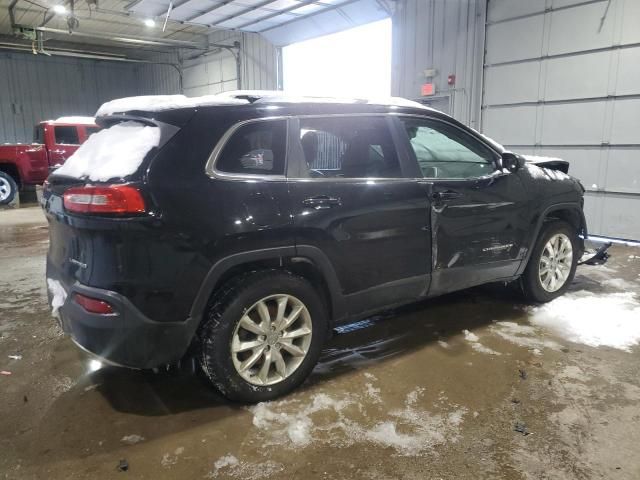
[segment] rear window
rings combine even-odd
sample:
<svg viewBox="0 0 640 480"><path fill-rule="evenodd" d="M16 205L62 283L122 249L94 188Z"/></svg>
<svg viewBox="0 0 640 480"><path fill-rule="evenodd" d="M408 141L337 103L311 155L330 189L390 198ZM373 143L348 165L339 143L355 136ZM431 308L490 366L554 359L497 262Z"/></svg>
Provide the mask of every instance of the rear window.
<svg viewBox="0 0 640 480"><path fill-rule="evenodd" d="M149 152L161 144L161 129L157 126L153 126L133 121L125 121L113 125L91 135L80 147L54 174L78 178L87 178L94 181L105 181L116 178L124 178L136 172Z"/></svg>
<svg viewBox="0 0 640 480"><path fill-rule="evenodd" d="M77 145L80 143L77 128L74 126L55 126L54 131L56 144L64 144Z"/></svg>
<svg viewBox="0 0 640 480"><path fill-rule="evenodd" d="M284 175L285 161L286 129L286 120L272 120L270 121L257 121L242 126L235 131L220 153L215 166L216 170L224 173L239 174L272 175Z"/></svg>

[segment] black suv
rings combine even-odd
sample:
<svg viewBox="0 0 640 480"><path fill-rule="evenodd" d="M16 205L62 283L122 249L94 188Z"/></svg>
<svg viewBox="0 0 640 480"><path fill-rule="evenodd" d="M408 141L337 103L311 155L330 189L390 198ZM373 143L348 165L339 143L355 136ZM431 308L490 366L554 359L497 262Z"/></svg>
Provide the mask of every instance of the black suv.
<svg viewBox="0 0 640 480"><path fill-rule="evenodd" d="M227 398L249 402L268 400L297 387L310 374L333 327L390 308L485 283L519 281L528 300L543 303L561 295L572 281L587 233L583 211L583 187L566 173L567 164L555 161L538 167L444 114L407 101L385 104L245 95L231 102L211 102L123 107L97 118L105 133L119 125L139 125L131 134L147 131L157 140L128 172L111 178L53 173L44 189L43 204L51 228L47 268L50 300L63 328L81 348L117 365L145 369L178 361L187 351L196 353L207 377Z"/></svg>

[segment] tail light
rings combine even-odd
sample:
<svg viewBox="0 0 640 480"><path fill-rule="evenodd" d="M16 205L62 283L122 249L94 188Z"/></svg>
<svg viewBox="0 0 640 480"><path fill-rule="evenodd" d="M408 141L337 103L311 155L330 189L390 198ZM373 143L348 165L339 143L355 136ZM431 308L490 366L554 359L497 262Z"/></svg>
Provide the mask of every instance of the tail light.
<svg viewBox="0 0 640 480"><path fill-rule="evenodd" d="M71 188L64 192L63 199L64 206L67 211L79 213L110 213L115 214L138 213L142 213L146 211L145 202L139 190L133 186L127 185L108 185L106 186L88 186Z"/></svg>
<svg viewBox="0 0 640 480"><path fill-rule="evenodd" d="M76 293L74 296L74 301L81 306L87 311L91 313L102 314L106 315L115 313L112 307L108 302L102 300L93 298L80 294Z"/></svg>

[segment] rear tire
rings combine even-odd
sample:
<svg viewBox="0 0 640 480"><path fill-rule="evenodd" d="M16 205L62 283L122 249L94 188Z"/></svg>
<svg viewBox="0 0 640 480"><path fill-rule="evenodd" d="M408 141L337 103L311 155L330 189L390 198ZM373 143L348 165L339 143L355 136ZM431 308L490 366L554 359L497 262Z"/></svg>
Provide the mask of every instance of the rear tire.
<svg viewBox="0 0 640 480"><path fill-rule="evenodd" d="M16 181L7 173L3 171L0 171L0 205L10 204L15 198L18 192L18 187Z"/></svg>
<svg viewBox="0 0 640 480"><path fill-rule="evenodd" d="M536 303L546 303L564 294L573 280L577 265L580 249L576 230L571 225L563 221L555 220L544 224L533 250L522 278L522 284L525 300Z"/></svg>
<svg viewBox="0 0 640 480"><path fill-rule="evenodd" d="M318 360L327 332L326 310L321 299L309 282L303 278L284 271L266 270L240 276L226 284L210 303L205 320L200 328L198 336L200 347L199 357L202 368L210 382L228 399L248 403L254 403L270 400L288 393L297 387L308 377Z"/></svg>

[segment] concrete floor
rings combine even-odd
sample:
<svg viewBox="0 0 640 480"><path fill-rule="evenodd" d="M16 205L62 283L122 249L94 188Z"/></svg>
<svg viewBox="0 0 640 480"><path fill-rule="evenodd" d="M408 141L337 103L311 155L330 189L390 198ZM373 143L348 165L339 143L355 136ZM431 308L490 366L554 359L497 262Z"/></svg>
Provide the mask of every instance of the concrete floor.
<svg viewBox="0 0 640 480"><path fill-rule="evenodd" d="M36 207L0 213L0 369L12 375L0 375L0 478L25 479L175 478L418 479L640 479L640 377L640 348L633 345L634 325L640 323L640 249L621 246L612 249L613 259L604 267L580 267L570 294L554 307L531 308L521 305L503 288L482 288L455 294L362 324L363 328L338 335L327 346L320 365L302 389L281 400L252 407L229 404L216 395L199 377L182 372L148 373L106 368L84 356L61 333L47 310L43 262L47 247L47 227ZM548 319L555 312L568 317L579 315L600 333L579 333ZM631 328L626 345L615 332L619 326ZM121 459L129 464L126 473L116 470ZM605 310L594 319L594 310Z"/></svg>

